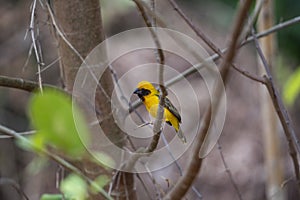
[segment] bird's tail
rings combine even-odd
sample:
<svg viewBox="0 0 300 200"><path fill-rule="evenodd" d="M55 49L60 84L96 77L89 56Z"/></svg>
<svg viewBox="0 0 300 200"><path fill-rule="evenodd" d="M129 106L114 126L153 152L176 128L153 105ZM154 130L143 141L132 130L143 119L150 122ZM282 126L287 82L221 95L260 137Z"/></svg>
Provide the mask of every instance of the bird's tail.
<svg viewBox="0 0 300 200"><path fill-rule="evenodd" d="M186 137L184 135L180 127L177 132L177 136L180 138L183 143L187 143Z"/></svg>

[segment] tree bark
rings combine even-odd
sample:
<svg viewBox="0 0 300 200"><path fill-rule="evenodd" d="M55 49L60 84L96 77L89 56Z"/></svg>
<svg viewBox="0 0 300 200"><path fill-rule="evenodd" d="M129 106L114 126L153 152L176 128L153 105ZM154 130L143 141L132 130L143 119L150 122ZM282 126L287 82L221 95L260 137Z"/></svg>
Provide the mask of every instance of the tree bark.
<svg viewBox="0 0 300 200"><path fill-rule="evenodd" d="M86 1L78 0L53 0L54 12L58 25L67 39L81 56L84 59L90 52L93 49L105 39L101 16L100 0L90 0ZM125 136L115 123L112 115L111 114L111 101L106 96L100 88L97 89L95 98L96 109L100 111L101 115L99 118L104 119L101 123L101 127L104 132L112 142L120 147L124 146ZM62 77L65 87L68 92L72 92L74 81L82 61L79 57L62 38L59 38L59 54L61 58L61 69ZM119 199L136 199L136 193L134 187L134 174L128 173L122 173L122 179L127 179L124 181L121 180L117 192L113 192L118 196ZM90 178L95 178L101 174L105 174L111 178L112 174L106 170L101 166L93 164L88 161L83 161L80 165ZM107 68L100 81L100 85L108 95L110 97L114 88L110 71ZM101 199L102 197L98 195L91 198L93 199ZM89 173L91 168L94 173ZM121 185L125 183L127 185Z"/></svg>

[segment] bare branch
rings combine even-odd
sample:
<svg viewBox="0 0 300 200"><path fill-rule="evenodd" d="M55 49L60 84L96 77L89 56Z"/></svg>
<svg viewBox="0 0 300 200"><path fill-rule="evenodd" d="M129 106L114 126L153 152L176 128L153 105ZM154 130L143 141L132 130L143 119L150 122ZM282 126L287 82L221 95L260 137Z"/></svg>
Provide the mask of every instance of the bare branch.
<svg viewBox="0 0 300 200"><path fill-rule="evenodd" d="M34 130L30 131L22 132L18 133L23 136L29 136L34 134L37 132ZM0 133L0 139L5 139L14 138L12 136L6 135L1 135Z"/></svg>
<svg viewBox="0 0 300 200"><path fill-rule="evenodd" d="M275 87L275 86L270 69L266 60L263 54L260 46L256 36L255 37L254 29L252 29L252 35L254 38L256 48L264 67L267 74L264 78L266 83L266 87L269 93L275 109L283 127L287 140L289 146L290 154L292 158L295 170L296 177L299 187L300 185L300 174L298 161L296 151L296 149L298 153L300 156L300 148L299 141L292 126L291 120L284 106L282 99L281 99L278 91Z"/></svg>
<svg viewBox="0 0 300 200"><path fill-rule="evenodd" d="M36 6L36 0L33 0L33 2L31 10L31 14L30 25L29 30L31 34L32 43L35 54L36 60L37 60L38 72L38 78L39 88L41 92L43 91L42 84L41 74L40 73L41 69L42 61L40 53L40 49L37 47L35 33L35 28L34 26Z"/></svg>
<svg viewBox="0 0 300 200"><path fill-rule="evenodd" d="M44 72L45 71L51 67L56 63L60 61L61 57L59 57L57 58L49 64L42 69L41 69L40 73ZM38 72L37 73L38 75Z"/></svg>
<svg viewBox="0 0 300 200"><path fill-rule="evenodd" d="M287 27L293 25L297 23L300 23L300 16L299 16L281 23L280 23L265 31L260 33L256 34L256 36L258 39L266 36L270 34L274 33ZM165 86L168 87L195 73L204 66L201 62L200 64L196 66L192 66L180 74L165 82ZM143 103L139 101L135 101L129 109L129 113L130 113L135 109ZM245 40L239 45L239 48L253 41L254 37L252 36L250 37L249 37ZM220 57L217 53L204 60L207 61L212 60L216 60L220 58ZM227 52L227 48L221 50L222 54L223 53ZM237 68L236 66L235 69Z"/></svg>
<svg viewBox="0 0 300 200"><path fill-rule="evenodd" d="M256 0L255 7L253 12L251 16L249 16L248 22L244 30L245 30L243 35L242 33L242 38L247 39L248 36L251 35L251 30L255 23L255 22L259 15L262 8L263 4L265 1L266 0Z"/></svg>
<svg viewBox="0 0 300 200"><path fill-rule="evenodd" d="M142 16L144 20L144 21L148 28L150 32L156 47L157 59L157 60L159 64L159 86L162 94L161 94L160 98L159 107L158 107L156 119L154 123L153 131L154 135L152 140L150 144L147 148L146 153L150 153L154 151L156 148L159 141L160 136L161 132L162 123L164 112L165 97L167 96L167 91L164 85L163 75L164 73L164 69L165 59L163 51L154 27L152 27L151 20L151 19L147 14L140 0L132 0L134 1Z"/></svg>
<svg viewBox="0 0 300 200"><path fill-rule="evenodd" d="M223 153L222 148L219 141L218 140L217 144L221 159L223 164L225 168L226 173L227 173L231 183L233 185L234 189L235 190L237 194L239 199L242 200L243 198L239 189L233 178L232 174L228 166Z"/></svg>
<svg viewBox="0 0 300 200"><path fill-rule="evenodd" d="M174 0L168 0L171 5L172 5L174 9L184 20L191 28L197 36L203 40L215 53L217 53L219 57L224 58L223 53L204 33L192 23L192 22L184 13L178 6ZM257 81L262 83L265 81L261 78L251 74L248 72L241 70L232 63L232 67L243 75L252 80ZM261 7L262 1L260 1L258 6L256 6L255 12L249 22L252 28L252 24L254 23L254 20L257 16Z"/></svg>
<svg viewBox="0 0 300 200"><path fill-rule="evenodd" d="M211 41L200 29L196 27L193 23L184 13L178 6L176 2L173 0L168 0L171 5L172 5L174 9L183 19L190 27L198 37L202 39L212 50L220 56L222 56L222 53Z"/></svg>
<svg viewBox="0 0 300 200"><path fill-rule="evenodd" d="M173 0L169 0L169 1L178 13L186 22L199 37L203 39L203 41L221 57L222 57L222 53L221 52L200 30L196 28L193 24L184 14ZM232 63L233 68L245 76L255 81L257 81L266 85L267 85L265 80L259 77L254 76L249 73L238 68L233 64ZM255 13L254 14L250 20L248 27L246 30L249 33L251 27L253 26L254 20L258 14L261 8L263 1L259 1L256 5ZM298 181L299 179L299 172L299 167L295 155L292 157L293 159L297 177ZM266 59L262 58L263 63L269 76L271 75L269 68L268 69ZM256 41L257 40L253 34L252 38ZM262 52L260 52L260 55L262 55ZM299 141L297 139L297 137L295 141ZM293 155L293 153L290 154Z"/></svg>
<svg viewBox="0 0 300 200"><path fill-rule="evenodd" d="M203 158L199 158L199 152L206 136L208 132L208 130L211 120L212 113L211 110L212 106L214 108L218 107L220 97L218 98L222 93L220 83L216 83L216 89L214 92L215 99L209 107L205 114L198 134L194 144L194 148L191 157L191 159L185 172L184 176L180 177L179 181L177 183L167 195L164 199L181 199L186 193L192 184L198 173L201 168ZM236 48L238 43L239 35L241 34L243 25L247 15L249 9L251 4L251 0L246 0L240 6L236 20L230 40L231 41L229 45L228 51L221 65L221 75L225 85L227 82L227 78L231 62L232 62L235 55Z"/></svg>
<svg viewBox="0 0 300 200"><path fill-rule="evenodd" d="M33 81L27 80L20 78L15 78L4 76L0 76L0 86L12 88L20 89L25 91L32 92L36 90L40 87L39 84L39 83ZM50 88L64 92L63 90L59 88L52 85L47 84L43 84L42 87L45 87Z"/></svg>
<svg viewBox="0 0 300 200"><path fill-rule="evenodd" d="M260 83L264 84L266 83L264 79L258 76L254 75L249 72L242 69L233 64L232 66L233 68L244 76L254 81L260 82Z"/></svg>
<svg viewBox="0 0 300 200"><path fill-rule="evenodd" d="M260 33L255 34L255 37L258 39L266 36L273 33L278 32L278 31L283 29L287 27L295 24L300 22L300 16L298 16L296 17L291 19L284 22L278 24ZM252 34L252 36L248 38L244 41L241 43L241 47L242 46L248 43L253 41L254 40L254 36Z"/></svg>
<svg viewBox="0 0 300 200"><path fill-rule="evenodd" d="M28 196L25 193L20 187L20 186L17 182L12 179L4 178L0 178L0 185L8 185L13 187L24 199L29 200Z"/></svg>

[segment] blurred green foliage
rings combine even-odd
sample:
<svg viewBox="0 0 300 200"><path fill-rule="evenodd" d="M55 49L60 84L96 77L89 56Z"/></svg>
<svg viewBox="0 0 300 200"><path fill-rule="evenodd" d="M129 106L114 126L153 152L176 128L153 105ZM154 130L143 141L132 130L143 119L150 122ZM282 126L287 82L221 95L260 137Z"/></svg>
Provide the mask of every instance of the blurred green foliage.
<svg viewBox="0 0 300 200"><path fill-rule="evenodd" d="M100 188L104 188L111 180L108 176L104 175L101 175L97 177L96 178L93 182L90 187L90 190L92 194L97 194L99 192Z"/></svg>
<svg viewBox="0 0 300 200"><path fill-rule="evenodd" d="M292 74L290 76L286 82L285 82L283 90L283 98L286 104L290 106L292 106L294 103L296 99L300 92L300 67L298 67L296 71Z"/></svg>
<svg viewBox="0 0 300 200"><path fill-rule="evenodd" d="M75 200L83 200L87 199L88 195L88 186L86 182L80 177L74 174L70 174L69 176L62 181L60 185L60 189L66 199Z"/></svg>
<svg viewBox="0 0 300 200"><path fill-rule="evenodd" d="M288 58L286 59L291 59L298 63L300 62L299 51L300 53L300 24L296 24L292 26L278 32L278 43L280 50L280 52L284 54L284 56ZM296 0L289 0L281 1L277 0L276 3L275 9L276 13L276 21L278 22L288 20L300 15L300 1ZM295 67L297 66L296 64Z"/></svg>
<svg viewBox="0 0 300 200"><path fill-rule="evenodd" d="M80 157L84 154L86 149L84 146L88 144L89 138L88 129L85 121L82 115L76 105L72 106L72 103L69 97L62 93L57 91L51 90L46 90L42 93L38 93L34 94L30 102L29 108L30 110L30 116L33 125L37 132L36 134L31 137L31 140L37 149L42 149L49 146L58 150L64 153L68 156L74 158Z"/></svg>
<svg viewBox="0 0 300 200"><path fill-rule="evenodd" d="M64 198L62 194L43 194L40 199L41 200L64 200L62 199L66 200L68 199Z"/></svg>

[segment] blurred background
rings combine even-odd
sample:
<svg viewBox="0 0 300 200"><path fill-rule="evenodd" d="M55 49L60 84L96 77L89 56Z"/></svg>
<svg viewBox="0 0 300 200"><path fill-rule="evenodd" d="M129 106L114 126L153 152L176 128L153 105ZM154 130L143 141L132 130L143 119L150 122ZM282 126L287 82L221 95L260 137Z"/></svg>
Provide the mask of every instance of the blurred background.
<svg viewBox="0 0 300 200"><path fill-rule="evenodd" d="M261 111L258 88L260 84L244 77L232 69L228 86L226 90L227 100L227 114L223 132L220 138L220 144L226 161L236 183L244 199L266 199L265 187L266 179L264 160L264 146L262 134ZM31 36L26 34L30 24L30 8L32 1L8 0L0 0L0 75L22 78L37 81L37 67L35 58L31 51ZM38 199L42 193L57 192L56 177L60 171L60 167L50 161L42 171L31 170L33 154L25 152L15 145L13 139L0 139L0 178L8 178L14 180L31 199ZM221 49L225 49L236 11L237 1L229 0L221 0L203 1L190 0L177 2L190 19ZM296 24L281 30L275 34L277 48L276 57L272 71L277 87L283 95L288 88L293 76L295 89L300 87L300 75L295 76L300 69L300 24ZM203 163L202 169L195 182L194 186L205 199L239 199L228 177L217 147L215 147ZM49 16L40 6L36 15L37 20L36 25L39 30L38 41L41 46L44 66L42 73L43 82L62 87L62 81L60 77L59 62L56 37L49 23ZM123 31L145 26L133 2L125 0L102 0L102 5L104 25L107 38ZM0 124L18 131L26 131L31 129L27 113L29 93L19 90L0 87ZM284 179L289 181L282 185L286 193L288 199L298 199L300 195L295 180L288 180L294 177L292 164L288 151L287 142L279 122L278 127L280 131L281 160L284 168ZM190 29L167 2L161 0L157 5L158 14L168 23L169 27L188 35L203 45L211 55L213 53ZM155 56L146 51L141 54L133 54L116 61L113 66L119 78L134 66L140 63L155 62ZM277 0L275 4L275 24L295 17L300 15L300 1L292 0L281 1ZM254 74L258 74L257 57L253 42L240 50L235 62L239 66ZM164 191L168 191L168 182L173 185L181 174L176 165L172 165L152 174L159 188ZM300 99L297 90L294 99L289 101L286 105L291 116L295 130L299 138ZM195 74L188 77L189 82L203 92L198 94L201 100L199 112L205 112L207 95L200 75ZM166 64L175 68L179 71L184 71L190 65L171 54L166 54ZM0 199L20 199L19 195L10 185L2 184L0 188ZM187 151L178 161L183 170L191 151ZM148 198L139 184L137 184L139 199ZM186 199L196 199L197 195L190 189ZM152 180L145 175L145 184L152 185ZM184 89L179 82L174 89ZM154 199L156 190L150 187ZM142 113L146 110L139 108Z"/></svg>

